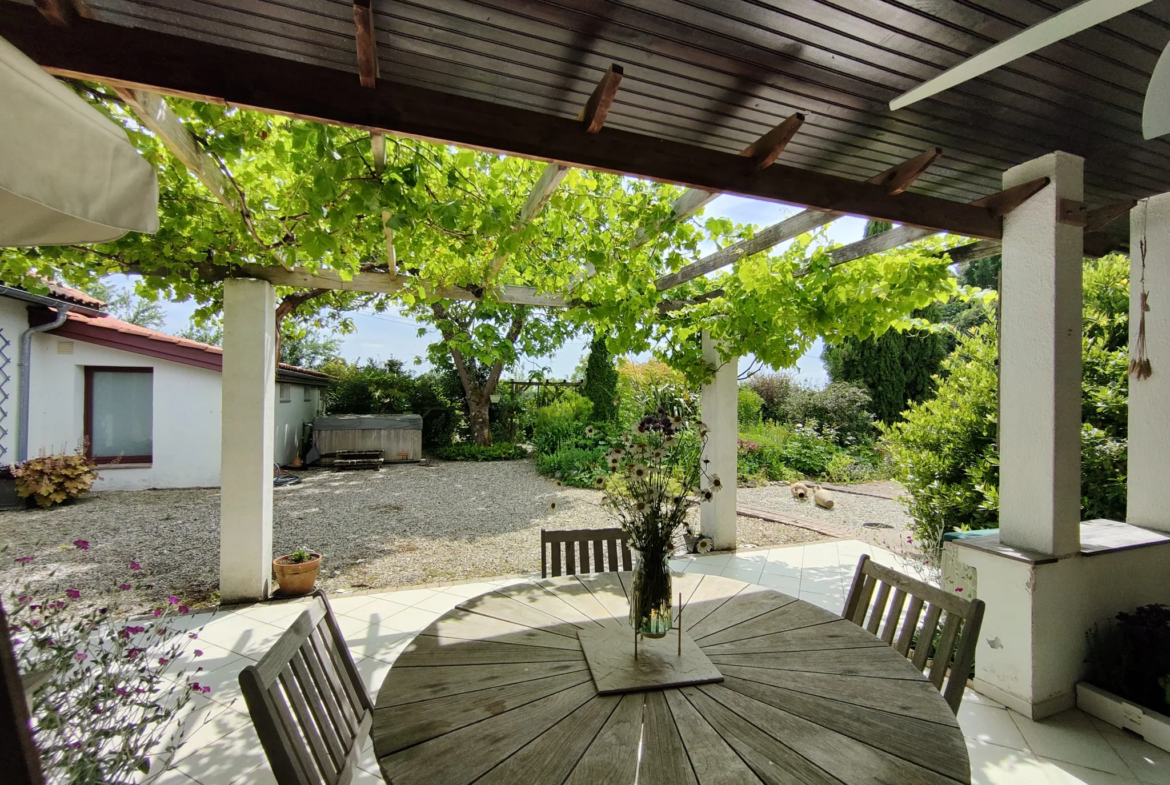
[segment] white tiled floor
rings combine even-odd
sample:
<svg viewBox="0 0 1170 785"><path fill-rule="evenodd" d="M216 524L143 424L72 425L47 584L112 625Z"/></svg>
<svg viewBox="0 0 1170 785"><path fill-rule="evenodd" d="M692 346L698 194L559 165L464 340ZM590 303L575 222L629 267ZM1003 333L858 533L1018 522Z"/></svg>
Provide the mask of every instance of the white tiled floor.
<svg viewBox="0 0 1170 785"><path fill-rule="evenodd" d="M974 785L1170 785L1170 754L1074 710L1040 722L1031 721L978 694L968 690L958 717L967 741ZM175 755L171 768L156 781L162 785L274 785L272 774L250 723L238 686L238 672L261 656L300 610L296 603L251 606L234 612L196 618L202 682L213 689L208 698L194 701L187 710L191 720L183 730L187 741ZM676 571L721 575L774 588L839 613L859 555L866 553L879 562L899 567L897 556L857 541L834 541L810 545L687 558L671 562ZM455 586L330 598L366 686L374 695L394 660L418 631L462 600L521 579L499 579ZM377 785L382 781L369 744L365 746L354 785Z"/></svg>

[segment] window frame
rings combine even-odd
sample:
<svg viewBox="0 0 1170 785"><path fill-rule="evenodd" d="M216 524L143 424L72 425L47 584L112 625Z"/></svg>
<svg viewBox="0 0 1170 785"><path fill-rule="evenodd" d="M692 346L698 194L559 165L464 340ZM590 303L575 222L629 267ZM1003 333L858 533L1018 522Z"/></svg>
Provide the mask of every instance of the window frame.
<svg viewBox="0 0 1170 785"><path fill-rule="evenodd" d="M85 455L91 460L100 465L121 464L151 464L153 460L153 426L154 422L153 397L153 366L85 366L84 391L84 421ZM94 389L93 378L95 373L127 373L150 374L152 383L151 388L151 444L151 454L143 455L124 455L109 457L104 456L98 457L93 455L93 399Z"/></svg>
<svg viewBox="0 0 1170 785"><path fill-rule="evenodd" d="M304 388L303 402L312 402L313 398L312 393L313 388L309 385L305 385Z"/></svg>
<svg viewBox="0 0 1170 785"><path fill-rule="evenodd" d="M278 392L277 401L279 403L291 403L293 398L292 393L292 383L277 381L277 394ZM285 393L287 389L287 398Z"/></svg>

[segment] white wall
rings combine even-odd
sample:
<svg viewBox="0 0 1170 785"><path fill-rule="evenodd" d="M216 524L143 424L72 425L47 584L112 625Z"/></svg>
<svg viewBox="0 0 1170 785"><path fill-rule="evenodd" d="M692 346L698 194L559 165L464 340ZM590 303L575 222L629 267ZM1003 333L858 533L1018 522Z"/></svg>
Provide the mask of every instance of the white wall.
<svg viewBox="0 0 1170 785"><path fill-rule="evenodd" d="M19 356L21 337L28 326L27 304L7 297L0 297L0 351L7 360L0 359L0 427L0 464L9 464L16 460L18 425L19 419Z"/></svg>
<svg viewBox="0 0 1170 785"><path fill-rule="evenodd" d="M310 423L316 418L319 408L321 388L307 386L294 383L290 384L291 400L286 402L280 400L281 383L277 381L277 400L275 406L274 460L282 465L291 463L303 447L304 423ZM305 400L307 391L309 400Z"/></svg>
<svg viewBox="0 0 1170 785"><path fill-rule="evenodd" d="M1075 683L1085 675L1085 633L1095 624L1105 623L1119 612L1152 603L1170 603L1170 582L1166 578L1170 557L1170 546L1158 545L1089 556L1076 555L1038 566L965 547L955 549L960 559L977 571L978 597L988 605L976 651L976 690L1036 720L1075 706Z"/></svg>
<svg viewBox="0 0 1170 785"><path fill-rule="evenodd" d="M39 334L33 337L30 401L29 455L75 450L84 437L84 370L86 366L151 367L153 372L153 463L148 467L103 466L94 490L127 490L184 487L218 487L220 472L220 448L221 376L219 372L47 334Z"/></svg>

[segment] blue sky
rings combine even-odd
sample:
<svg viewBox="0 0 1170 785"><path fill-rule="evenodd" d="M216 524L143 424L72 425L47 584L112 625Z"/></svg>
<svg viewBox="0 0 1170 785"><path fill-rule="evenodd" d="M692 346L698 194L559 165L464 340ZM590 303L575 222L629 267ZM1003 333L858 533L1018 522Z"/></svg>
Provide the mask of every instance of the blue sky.
<svg viewBox="0 0 1170 785"><path fill-rule="evenodd" d="M421 338L417 334L419 324L391 310L380 314L354 313L355 333L342 337L341 353L347 360L398 358L411 367L416 357L424 360L421 366L415 366L419 371L429 366L425 361L426 347L438 339L438 333L431 331ZM706 207L703 216L725 217L742 224L770 225L798 212L799 208L724 194ZM571 342L550 357L526 357L521 359L519 375L526 376L529 369L549 368L554 378L570 377L587 350L588 340L582 338ZM820 341L799 361L793 373L807 383L822 387L828 381L820 357L822 348ZM864 236L864 219L845 217L828 226L828 236L834 242L847 244ZM194 310L194 303L165 303L166 321L165 332L177 333L186 327ZM746 358L741 361L741 368L746 368Z"/></svg>

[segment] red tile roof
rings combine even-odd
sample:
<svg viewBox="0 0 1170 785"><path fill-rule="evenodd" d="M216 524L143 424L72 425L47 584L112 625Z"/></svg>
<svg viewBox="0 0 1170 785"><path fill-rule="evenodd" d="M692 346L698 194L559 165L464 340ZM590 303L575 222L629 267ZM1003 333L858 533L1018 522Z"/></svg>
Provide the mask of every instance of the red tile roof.
<svg viewBox="0 0 1170 785"><path fill-rule="evenodd" d="M68 302L97 310L105 309L106 303L79 290L65 286L54 281L45 279L45 283L53 297Z"/></svg>
<svg viewBox="0 0 1170 785"><path fill-rule="evenodd" d="M73 339L222 372L222 348L168 334L123 321L112 317L92 317L70 312L65 324L50 332L60 337ZM318 378L324 381L331 378L325 373L280 362L279 369Z"/></svg>

